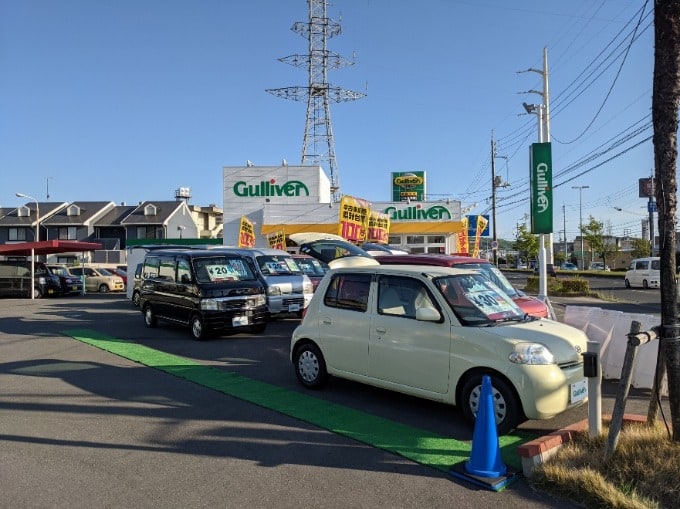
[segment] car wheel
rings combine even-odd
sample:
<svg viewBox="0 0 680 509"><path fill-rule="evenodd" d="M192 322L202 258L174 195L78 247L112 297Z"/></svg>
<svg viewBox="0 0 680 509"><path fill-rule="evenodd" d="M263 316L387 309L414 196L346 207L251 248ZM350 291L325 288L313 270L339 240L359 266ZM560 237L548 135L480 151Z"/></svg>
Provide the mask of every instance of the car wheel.
<svg viewBox="0 0 680 509"><path fill-rule="evenodd" d="M300 383L304 386L311 389L316 389L321 387L327 382L328 376L324 358L317 346L312 343L306 343L298 348L295 355L294 362L297 377Z"/></svg>
<svg viewBox="0 0 680 509"><path fill-rule="evenodd" d="M259 334L264 332L266 329L267 325L265 322L264 324L260 324L252 325L251 328L252 332L255 333Z"/></svg>
<svg viewBox="0 0 680 509"><path fill-rule="evenodd" d="M157 319L151 305L147 305L144 310L144 317L145 325L149 328L153 328L157 326Z"/></svg>
<svg viewBox="0 0 680 509"><path fill-rule="evenodd" d="M33 290L33 298L35 299L39 299L43 297L43 294L39 287L34 287Z"/></svg>
<svg viewBox="0 0 680 509"><path fill-rule="evenodd" d="M626 288L630 288L631 287L630 282L628 279L625 279L624 283Z"/></svg>
<svg viewBox="0 0 680 509"><path fill-rule="evenodd" d="M647 280L643 280L643 287L644 289L648 289L649 287L648 282Z"/></svg>
<svg viewBox="0 0 680 509"><path fill-rule="evenodd" d="M109 287L105 284L101 284L98 289L99 293L105 293L109 292Z"/></svg>
<svg viewBox="0 0 680 509"><path fill-rule="evenodd" d="M491 377L492 391L492 397L494 405L494 414L498 435L505 435L517 427L524 418L520 402L511 387L504 381L495 377ZM461 395L461 409L464 417L473 425L481 402L482 374L477 374L468 378L463 387Z"/></svg>
<svg viewBox="0 0 680 509"><path fill-rule="evenodd" d="M135 307L139 307L140 303L140 293L139 291L135 291L134 293L133 291L132 302Z"/></svg>
<svg viewBox="0 0 680 509"><path fill-rule="evenodd" d="M190 322L191 331L193 338L197 340L202 340L208 338L208 331L201 316L199 315L193 315Z"/></svg>

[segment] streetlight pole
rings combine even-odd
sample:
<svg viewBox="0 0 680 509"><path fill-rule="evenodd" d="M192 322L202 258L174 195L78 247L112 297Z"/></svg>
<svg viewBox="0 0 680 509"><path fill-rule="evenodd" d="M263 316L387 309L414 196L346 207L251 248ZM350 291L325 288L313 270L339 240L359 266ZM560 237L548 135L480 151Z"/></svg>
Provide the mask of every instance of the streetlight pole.
<svg viewBox="0 0 680 509"><path fill-rule="evenodd" d="M25 194L17 192L15 196L28 199L35 201L36 207L36 217L35 242L39 242L39 224L40 220L38 199ZM32 301L35 297L35 287L34 289L35 281L35 249L31 247L31 277L32 279L30 289L31 297Z"/></svg>
<svg viewBox="0 0 680 509"><path fill-rule="evenodd" d="M586 185L584 186L572 186L573 189L579 189L579 225L581 240L581 265L582 263L581 269L585 271L584 250L583 225L582 218L582 190L590 188Z"/></svg>

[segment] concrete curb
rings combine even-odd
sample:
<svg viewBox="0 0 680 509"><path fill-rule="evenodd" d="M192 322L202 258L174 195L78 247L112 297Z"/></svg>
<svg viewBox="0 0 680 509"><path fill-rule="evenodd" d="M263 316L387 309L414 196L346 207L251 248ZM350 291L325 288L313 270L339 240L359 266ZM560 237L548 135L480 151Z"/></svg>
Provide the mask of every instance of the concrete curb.
<svg viewBox="0 0 680 509"><path fill-rule="evenodd" d="M523 474L527 477L531 477L535 469L544 463L560 449L560 447L572 440L575 434L588 429L588 418L564 428L553 432L537 439L528 442L518 447L518 453L521 458ZM645 416L630 414L624 414L623 419L623 424L644 423L648 420ZM610 419L611 416L603 416L603 418Z"/></svg>

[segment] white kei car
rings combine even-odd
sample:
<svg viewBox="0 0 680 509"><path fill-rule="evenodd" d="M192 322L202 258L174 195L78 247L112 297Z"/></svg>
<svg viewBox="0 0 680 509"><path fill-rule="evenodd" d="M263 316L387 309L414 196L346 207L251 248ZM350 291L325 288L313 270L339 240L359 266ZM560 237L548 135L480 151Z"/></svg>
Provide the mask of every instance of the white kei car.
<svg viewBox="0 0 680 509"><path fill-rule="evenodd" d="M474 422L480 398L482 375L489 375L492 383L498 434L508 433L525 419L547 419L587 401L587 384L583 372L582 352L586 351L587 336L580 330L552 320L533 317L523 312L507 295L484 276L474 271L444 267L385 265L339 268L329 271L317 289L301 323L292 334L290 355L299 383L310 389L321 388L331 375L458 406L469 421Z"/></svg>

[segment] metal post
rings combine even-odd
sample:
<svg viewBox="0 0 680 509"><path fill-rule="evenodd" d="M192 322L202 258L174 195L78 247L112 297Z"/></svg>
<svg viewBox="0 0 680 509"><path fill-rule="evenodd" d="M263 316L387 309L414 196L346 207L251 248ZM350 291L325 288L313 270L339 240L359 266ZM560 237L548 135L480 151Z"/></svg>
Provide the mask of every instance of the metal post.
<svg viewBox="0 0 680 509"><path fill-rule="evenodd" d="M582 190L590 188L588 186L572 186L573 189L579 189L579 228L581 239L581 269L585 271L584 248L583 225L582 218Z"/></svg>
<svg viewBox="0 0 680 509"><path fill-rule="evenodd" d="M596 355L597 363L597 370L596 377L588 377L588 409L589 435L592 439L598 436L602 433L602 401L601 386L602 372L600 358L600 354L601 344L597 341L589 341L587 343L587 352Z"/></svg>

